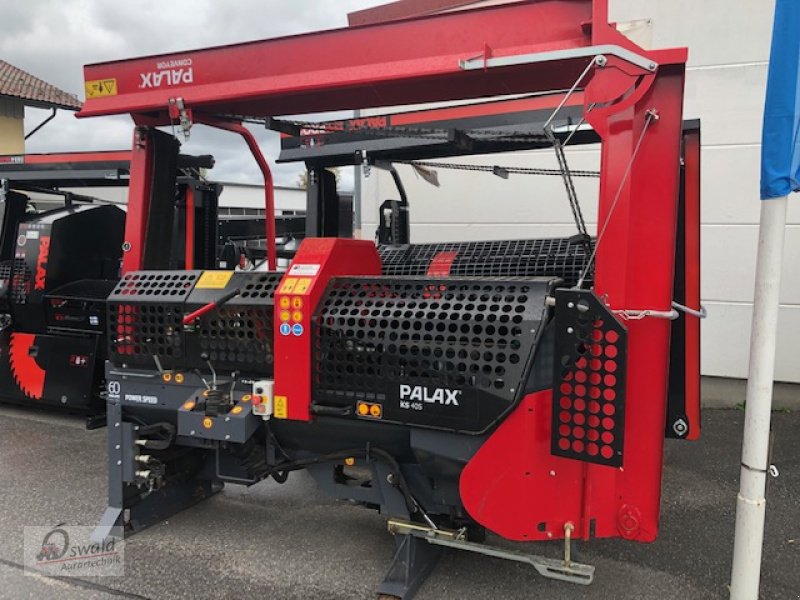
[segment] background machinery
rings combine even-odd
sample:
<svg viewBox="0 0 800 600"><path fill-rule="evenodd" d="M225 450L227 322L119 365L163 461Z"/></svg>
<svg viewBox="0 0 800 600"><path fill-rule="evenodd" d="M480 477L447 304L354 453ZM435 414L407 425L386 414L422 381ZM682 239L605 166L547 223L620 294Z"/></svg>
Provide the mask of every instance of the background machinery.
<svg viewBox="0 0 800 600"><path fill-rule="evenodd" d="M55 407L88 414L90 426L105 424L106 298L119 281L125 229L126 208L92 196L94 187L128 187L131 154L127 151L32 155L0 156L0 381L0 401L22 405ZM218 216L218 198L223 186L203 180L201 169L213 168L213 158L175 155L171 178L165 173L164 188L150 216L160 229L153 236L151 259L154 267L166 269L237 267L243 262L257 263L264 259L264 251L246 243L265 238L265 219L253 219L245 224L235 216ZM284 245L304 237L305 219L303 215L277 216L277 230ZM294 252L287 250L281 254L287 259Z"/></svg>
<svg viewBox="0 0 800 600"><path fill-rule="evenodd" d="M699 436L699 322L699 201L699 128L681 121L686 50L643 51L608 25L606 0L535 0L410 20L87 66L85 75L90 92L80 116L130 113L136 121L122 277L106 301L109 503L96 535L103 538L117 525L135 532L217 492L227 482L249 485L270 478L279 483L303 468L330 494L380 509L396 542L396 553L379 593L411 598L446 547L531 563L543 575L586 585L594 568L570 561L569 540L616 537L645 542L657 537L664 436ZM179 152L176 140L155 128L179 122L182 133L202 124L239 133L249 145L264 174L267 214L272 214L270 170L242 119L245 115L285 134L283 160L306 160L310 173L307 236L286 270L278 270L274 225L267 221L267 273L172 268L149 260L159 240L152 217ZM575 238L431 244L410 244L407 222L413 203L398 186L399 199L382 205L388 220L379 238L392 245L340 238L335 178L324 167L361 163L391 170L391 162L544 147L555 149L579 232ZM564 144L602 143L598 232L589 235L572 192ZM513 93L517 98L325 124L278 119L282 115L455 100L479 100ZM512 541L566 540L564 560L548 559L485 544L486 530Z"/></svg>

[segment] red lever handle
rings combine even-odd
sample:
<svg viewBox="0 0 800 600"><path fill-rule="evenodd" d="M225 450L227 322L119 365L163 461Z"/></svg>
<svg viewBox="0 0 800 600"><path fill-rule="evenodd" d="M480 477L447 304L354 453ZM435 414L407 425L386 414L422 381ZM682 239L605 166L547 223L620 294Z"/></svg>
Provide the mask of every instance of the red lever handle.
<svg viewBox="0 0 800 600"><path fill-rule="evenodd" d="M183 325L186 326L191 325L193 322L209 312L221 306L240 294L240 290L237 289L232 292L214 301L207 304L187 315L183 319Z"/></svg>

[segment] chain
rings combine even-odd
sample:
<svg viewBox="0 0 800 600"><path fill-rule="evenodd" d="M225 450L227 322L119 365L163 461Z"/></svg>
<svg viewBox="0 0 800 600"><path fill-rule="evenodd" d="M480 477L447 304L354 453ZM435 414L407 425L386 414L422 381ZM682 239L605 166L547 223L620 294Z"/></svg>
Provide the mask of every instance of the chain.
<svg viewBox="0 0 800 600"><path fill-rule="evenodd" d="M573 178L574 175L568 165L567 159L564 151L564 147L558 139L554 138L553 143L560 170L566 188L569 204L579 233L586 240L590 239L574 185ZM589 249L587 244L587 251Z"/></svg>
<svg viewBox="0 0 800 600"><path fill-rule="evenodd" d="M498 172L503 172L511 174L553 176L561 176L562 172L558 169L511 167L480 165L457 163L444 163L428 161L396 161L400 164L439 169L443 169L493 173ZM600 178L600 173L597 171L571 171L571 174L575 177Z"/></svg>

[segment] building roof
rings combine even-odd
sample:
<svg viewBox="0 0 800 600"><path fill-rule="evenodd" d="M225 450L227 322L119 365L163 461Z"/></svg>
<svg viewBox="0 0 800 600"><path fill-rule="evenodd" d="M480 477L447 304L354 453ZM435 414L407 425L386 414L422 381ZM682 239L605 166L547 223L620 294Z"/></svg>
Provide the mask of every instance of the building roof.
<svg viewBox="0 0 800 600"><path fill-rule="evenodd" d="M0 96L12 97L22 100L25 105L42 108L61 108L71 110L78 110L82 107L82 103L77 96L68 93L0 59Z"/></svg>
<svg viewBox="0 0 800 600"><path fill-rule="evenodd" d="M478 3L480 0L400 0L358 11L348 14L349 26L368 25L378 23L438 13Z"/></svg>

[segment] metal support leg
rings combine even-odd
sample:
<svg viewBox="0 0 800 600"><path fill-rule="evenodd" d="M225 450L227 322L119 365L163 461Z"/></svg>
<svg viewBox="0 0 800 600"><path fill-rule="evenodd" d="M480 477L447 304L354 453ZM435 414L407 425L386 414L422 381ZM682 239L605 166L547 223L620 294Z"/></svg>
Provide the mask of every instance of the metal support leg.
<svg viewBox="0 0 800 600"><path fill-rule="evenodd" d="M133 534L201 501L215 494L223 488L223 483L217 480L189 477L185 479L173 479L161 488L152 491L137 485L136 472L136 457L138 453L134 425L123 421L121 408L118 401L108 401L108 455L109 459L108 506L91 537L93 541L100 542L114 535L113 528L123 528L126 535Z"/></svg>
<svg viewBox="0 0 800 600"><path fill-rule="evenodd" d="M109 400L107 404L107 424L108 434L107 438L108 450L108 505L98 525L92 534L92 541L100 543L110 537L113 528L123 526L123 508L124 486L122 473L123 469L123 426L121 412L121 407L118 400Z"/></svg>
<svg viewBox="0 0 800 600"><path fill-rule="evenodd" d="M444 551L443 547L430 544L423 540L411 535L399 535L395 537L397 549L387 574L378 589L378 594L397 597L403 600L409 600L414 597L419 588L437 564Z"/></svg>

